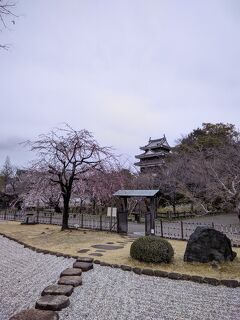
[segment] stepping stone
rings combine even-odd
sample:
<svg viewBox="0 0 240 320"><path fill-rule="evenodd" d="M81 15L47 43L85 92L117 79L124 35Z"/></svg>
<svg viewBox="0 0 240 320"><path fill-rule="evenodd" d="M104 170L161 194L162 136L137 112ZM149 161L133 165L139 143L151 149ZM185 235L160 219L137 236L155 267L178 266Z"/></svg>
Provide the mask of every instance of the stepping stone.
<svg viewBox="0 0 240 320"><path fill-rule="evenodd" d="M81 253L85 253L91 250L89 249L82 249L76 252Z"/></svg>
<svg viewBox="0 0 240 320"><path fill-rule="evenodd" d="M64 276L59 279L58 284L65 285L70 285L76 287L80 285L82 285L82 277L80 276Z"/></svg>
<svg viewBox="0 0 240 320"><path fill-rule="evenodd" d="M75 262L73 265L74 268L80 268L83 272L88 271L92 269L93 269L93 263L83 262Z"/></svg>
<svg viewBox="0 0 240 320"><path fill-rule="evenodd" d="M114 244L114 242L106 242L106 244Z"/></svg>
<svg viewBox="0 0 240 320"><path fill-rule="evenodd" d="M50 311L35 309L26 309L28 310L24 310L12 316L9 320L58 320L59 318L59 314L54 311Z"/></svg>
<svg viewBox="0 0 240 320"><path fill-rule="evenodd" d="M77 262L85 262L92 263L94 259L90 257L78 257L77 260Z"/></svg>
<svg viewBox="0 0 240 320"><path fill-rule="evenodd" d="M106 252L106 250L97 250L94 252Z"/></svg>
<svg viewBox="0 0 240 320"><path fill-rule="evenodd" d="M73 290L73 286L71 285L63 285L55 284L47 287L43 290L41 294L42 296L47 295L63 295L70 296L72 294Z"/></svg>
<svg viewBox="0 0 240 320"><path fill-rule="evenodd" d="M115 250L124 248L123 246L113 245L107 245L101 244L103 245L92 245L93 248L107 250Z"/></svg>
<svg viewBox="0 0 240 320"><path fill-rule="evenodd" d="M97 253L92 253L88 255L93 256L98 256L99 257L104 255L100 253L95 252Z"/></svg>
<svg viewBox="0 0 240 320"><path fill-rule="evenodd" d="M37 300L35 307L37 309L48 310L59 311L63 309L64 308L68 307L70 303L69 298L64 295L44 295L46 296L42 296L39 300Z"/></svg>
<svg viewBox="0 0 240 320"><path fill-rule="evenodd" d="M64 270L60 275L60 277L65 276L81 276L82 272L82 270L78 268L68 268Z"/></svg>

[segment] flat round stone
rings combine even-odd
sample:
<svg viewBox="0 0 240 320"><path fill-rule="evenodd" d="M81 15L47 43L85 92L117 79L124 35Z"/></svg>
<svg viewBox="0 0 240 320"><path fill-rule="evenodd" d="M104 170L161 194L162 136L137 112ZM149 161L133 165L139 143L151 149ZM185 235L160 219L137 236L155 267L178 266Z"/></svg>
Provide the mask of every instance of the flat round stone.
<svg viewBox="0 0 240 320"><path fill-rule="evenodd" d="M68 307L70 303L69 298L64 295L44 295L46 296L42 296L39 300L37 300L35 307L36 309L49 310L58 311L63 309L64 308Z"/></svg>
<svg viewBox="0 0 240 320"><path fill-rule="evenodd" d="M65 285L70 285L76 287L80 285L82 285L82 277L80 276L64 276L59 279L58 284Z"/></svg>
<svg viewBox="0 0 240 320"><path fill-rule="evenodd" d="M43 290L41 294L42 296L47 295L63 295L70 296L72 294L73 290L73 286L71 285L63 285L55 284L47 287Z"/></svg>
<svg viewBox="0 0 240 320"><path fill-rule="evenodd" d="M83 272L88 271L92 269L93 269L93 263L83 262L75 262L73 265L74 268L80 268Z"/></svg>
<svg viewBox="0 0 240 320"><path fill-rule="evenodd" d="M80 276L82 274L82 270L78 268L69 268L65 269L61 274L60 277L65 276Z"/></svg>
<svg viewBox="0 0 240 320"><path fill-rule="evenodd" d="M12 320L57 320L59 319L59 315L54 311L43 310L35 309L27 309L29 310L24 310L14 315L9 319Z"/></svg>
<svg viewBox="0 0 240 320"><path fill-rule="evenodd" d="M85 262L92 263L94 259L90 257L78 257L77 260L77 262Z"/></svg>

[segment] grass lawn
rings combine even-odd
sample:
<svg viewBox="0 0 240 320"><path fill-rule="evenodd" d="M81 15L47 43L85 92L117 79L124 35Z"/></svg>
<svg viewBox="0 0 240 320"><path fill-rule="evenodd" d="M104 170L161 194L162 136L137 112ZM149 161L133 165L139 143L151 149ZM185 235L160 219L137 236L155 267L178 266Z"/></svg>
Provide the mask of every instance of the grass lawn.
<svg viewBox="0 0 240 320"><path fill-rule="evenodd" d="M235 279L240 281L240 248L234 248L238 255L233 262L222 263L220 269L213 269L210 264L190 263L183 262L183 257L187 241L182 241L170 240L175 252L173 261L169 264L159 264L141 263L131 258L129 253L131 244L133 239L127 236L123 236L115 233L86 230L74 230L60 231L60 226L46 225L22 225L17 222L10 222L0 221L0 232L38 248L43 249L81 256L87 256L91 253L95 253L96 249L90 246L100 244L104 244L111 242L123 248L114 250L109 250L100 253L104 255L96 258L107 263L128 265L134 267L159 269L164 271L212 277L219 279ZM88 249L88 253L79 253L78 251L84 249Z"/></svg>

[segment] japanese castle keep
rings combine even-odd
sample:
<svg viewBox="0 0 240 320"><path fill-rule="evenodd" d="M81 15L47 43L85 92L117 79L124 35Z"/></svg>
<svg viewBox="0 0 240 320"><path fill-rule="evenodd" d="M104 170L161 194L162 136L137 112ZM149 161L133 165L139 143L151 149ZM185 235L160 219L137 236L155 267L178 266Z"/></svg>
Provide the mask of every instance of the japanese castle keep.
<svg viewBox="0 0 240 320"><path fill-rule="evenodd" d="M166 139L165 134L162 138L153 140L150 137L148 144L142 147L139 149L145 152L135 156L135 158L139 160L139 161L135 163L135 165L140 167L140 171L143 173L150 172L154 171L155 169L163 164L165 156L169 153L171 148L168 143Z"/></svg>

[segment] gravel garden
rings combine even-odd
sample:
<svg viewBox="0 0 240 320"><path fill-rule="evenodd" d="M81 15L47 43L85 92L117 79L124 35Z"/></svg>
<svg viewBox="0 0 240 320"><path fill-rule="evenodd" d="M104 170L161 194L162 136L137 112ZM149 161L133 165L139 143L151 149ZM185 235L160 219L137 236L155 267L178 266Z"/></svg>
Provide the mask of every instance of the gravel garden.
<svg viewBox="0 0 240 320"><path fill-rule="evenodd" d="M85 231L60 232L57 227L44 225L31 227L7 222L9 223L0 223L0 232L29 246L52 251L65 253L66 257L58 257L54 255L39 253L33 251L16 242L0 235L0 299L1 303L0 320L7 320L11 316L24 309L33 307L40 296L43 289L52 284L56 283L62 271L67 268L71 268L74 262L73 258L67 258L67 255L88 256L99 253L103 256L90 256L96 260L93 270L83 273L82 286L75 287L70 299L70 305L66 308L59 312L60 319L86 319L90 320L101 319L209 319L238 319L240 310L240 287L231 288L221 285L216 286L188 281L170 279L166 277L149 276L143 274L139 275L133 272L126 272L127 268L115 268L122 260L122 267L129 266L136 269L144 268L161 272L165 270L175 273L182 264L181 272L192 274L184 264L191 266L193 274L209 271L208 275L221 279L234 279L239 280L239 261L237 257L233 263L225 263L217 269L206 263L201 270L200 264L187 264L183 262L179 263L184 247L175 245L175 241L171 241L175 254L172 262L168 264L147 264L130 258L129 253L133 239L115 234L97 233ZM65 237L65 241L59 241L59 237ZM110 261L114 269L103 265L110 265ZM230 275L226 276L230 269ZM233 250L238 251L238 247Z"/></svg>

